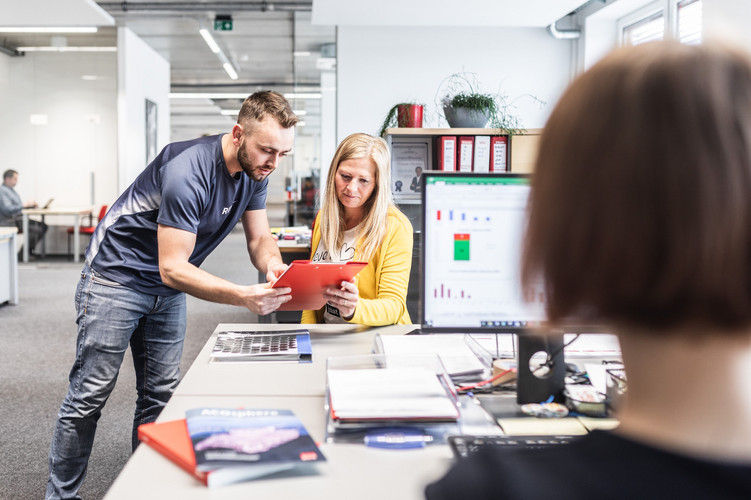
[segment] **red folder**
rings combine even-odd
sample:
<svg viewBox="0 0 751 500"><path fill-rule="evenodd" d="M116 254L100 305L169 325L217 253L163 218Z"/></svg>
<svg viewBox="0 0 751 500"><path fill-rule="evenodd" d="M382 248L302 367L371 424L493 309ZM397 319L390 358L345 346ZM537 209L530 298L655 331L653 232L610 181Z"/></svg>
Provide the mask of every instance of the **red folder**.
<svg viewBox="0 0 751 500"><path fill-rule="evenodd" d="M457 162L458 166L457 170L461 172L471 172L473 164L473 156L474 136L462 136L458 138L458 149Z"/></svg>
<svg viewBox="0 0 751 500"><path fill-rule="evenodd" d="M456 171L457 136L439 136L436 141L437 147L437 152L436 156L438 161L437 164L438 170L445 171Z"/></svg>
<svg viewBox="0 0 751 500"><path fill-rule="evenodd" d="M151 423L140 425L138 429L139 440L154 449L192 475L202 483L207 486L209 472L196 471L196 461L194 452L187 428L186 419L181 419L160 423Z"/></svg>
<svg viewBox="0 0 751 500"><path fill-rule="evenodd" d="M491 136L490 167L490 172L504 172L508 170L507 165L507 136Z"/></svg>
<svg viewBox="0 0 751 500"><path fill-rule="evenodd" d="M326 300L323 295L323 290L327 285L339 286L342 281L349 281L366 266L368 262L360 262L352 261L344 263L314 262L303 260L296 260L291 263L289 268L273 283L272 288L287 287L292 287L292 299L281 306L278 310L317 310L324 306Z"/></svg>

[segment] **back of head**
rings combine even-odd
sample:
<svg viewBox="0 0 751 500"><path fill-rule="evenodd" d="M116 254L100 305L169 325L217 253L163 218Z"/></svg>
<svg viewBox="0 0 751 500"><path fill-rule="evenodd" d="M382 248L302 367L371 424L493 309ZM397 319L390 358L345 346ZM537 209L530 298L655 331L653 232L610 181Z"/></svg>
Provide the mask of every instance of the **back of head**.
<svg viewBox="0 0 751 500"><path fill-rule="evenodd" d="M245 99L238 114L237 123L240 124L247 133L251 132L256 124L268 117L275 119L283 128L289 128L294 126L298 123L299 119L294 113L288 101L279 93L272 91L259 91L252 94Z"/></svg>
<svg viewBox="0 0 751 500"><path fill-rule="evenodd" d="M541 274L547 286L549 318L554 322L572 316L650 329L665 330L696 323L731 330L751 325L751 85L751 61L743 51L719 45L688 46L673 42L661 42L621 49L610 54L575 81L561 98L544 129L533 182L523 275L526 282Z"/></svg>

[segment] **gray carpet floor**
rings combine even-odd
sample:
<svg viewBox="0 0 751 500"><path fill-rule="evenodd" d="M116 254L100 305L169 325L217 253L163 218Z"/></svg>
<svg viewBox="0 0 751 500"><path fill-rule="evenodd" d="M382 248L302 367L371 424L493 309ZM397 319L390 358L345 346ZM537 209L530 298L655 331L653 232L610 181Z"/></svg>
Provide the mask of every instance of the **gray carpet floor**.
<svg viewBox="0 0 751 500"><path fill-rule="evenodd" d="M82 267L60 257L45 259L19 265L19 305L0 305L0 500L43 499L47 478L47 458L56 415L67 390L67 379L74 357L76 333L74 302L74 293ZM102 498L130 456L130 437L136 395L132 359L129 353L123 363L116 387L103 411L99 424L86 480L79 494L86 500ZM187 331L181 368L184 374L218 323L241 322L257 322L257 316L246 309L206 302L188 296L188 314ZM234 282L246 284L256 283L258 276L248 258L242 229L238 227L203 264L202 269Z"/></svg>

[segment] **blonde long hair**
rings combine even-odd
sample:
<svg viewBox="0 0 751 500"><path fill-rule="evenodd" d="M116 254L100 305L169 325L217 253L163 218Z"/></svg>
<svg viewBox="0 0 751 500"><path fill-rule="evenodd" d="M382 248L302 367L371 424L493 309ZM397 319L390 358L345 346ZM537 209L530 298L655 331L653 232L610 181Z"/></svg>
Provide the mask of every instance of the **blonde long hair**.
<svg viewBox="0 0 751 500"><path fill-rule="evenodd" d="M390 191L390 154L387 144L383 139L362 133L348 135L339 145L332 160L329 170L323 204L320 217L321 229L321 241L330 252L343 244L343 236L346 229L343 206L337 196L335 185L335 176L341 162L351 159L368 158L375 164L375 186L370 198L362 205L364 213L357 244L357 260L367 261L373 256L385 237L387 230L387 219L389 208L395 208Z"/></svg>

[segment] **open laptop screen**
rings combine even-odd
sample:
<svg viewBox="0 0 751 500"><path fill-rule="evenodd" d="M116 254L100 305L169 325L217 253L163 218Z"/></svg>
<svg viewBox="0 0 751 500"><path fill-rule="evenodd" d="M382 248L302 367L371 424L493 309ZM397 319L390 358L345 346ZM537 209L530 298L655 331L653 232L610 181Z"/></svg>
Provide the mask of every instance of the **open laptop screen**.
<svg viewBox="0 0 751 500"><path fill-rule="evenodd" d="M454 329L465 332L514 331L539 324L545 317L542 282L530 290L529 300L525 300L520 283L520 266L522 239L526 222L526 210L529 191L529 176L520 174L492 174L445 172L424 172L423 176L422 231L422 280L421 284L422 312L422 331L448 331Z"/></svg>

